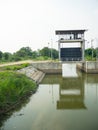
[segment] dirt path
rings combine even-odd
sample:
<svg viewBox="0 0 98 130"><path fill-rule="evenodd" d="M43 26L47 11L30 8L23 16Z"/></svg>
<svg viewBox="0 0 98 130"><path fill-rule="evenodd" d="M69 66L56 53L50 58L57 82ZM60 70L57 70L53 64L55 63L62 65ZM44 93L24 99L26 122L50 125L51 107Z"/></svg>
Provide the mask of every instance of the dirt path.
<svg viewBox="0 0 98 130"><path fill-rule="evenodd" d="M26 61L22 61L12 62L0 64L0 68L1 67L12 65L16 65L26 63L32 63L34 61L30 60L24 60Z"/></svg>
<svg viewBox="0 0 98 130"><path fill-rule="evenodd" d="M19 64L23 64L23 63L40 63L40 62L43 63L44 62L45 63L45 62L49 62L49 61L33 61L33 60L24 60L25 61L9 62L9 63L3 63L3 64L0 64L0 67L9 66L9 65L19 65ZM52 62L50 61L50 62Z"/></svg>

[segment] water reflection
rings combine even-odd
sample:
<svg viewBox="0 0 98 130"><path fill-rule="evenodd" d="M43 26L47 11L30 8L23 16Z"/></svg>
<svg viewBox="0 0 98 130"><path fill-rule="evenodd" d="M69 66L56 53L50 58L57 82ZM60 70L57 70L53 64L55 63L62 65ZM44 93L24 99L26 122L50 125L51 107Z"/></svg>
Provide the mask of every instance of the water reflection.
<svg viewBox="0 0 98 130"><path fill-rule="evenodd" d="M11 114L12 116L14 112L18 112L19 111L24 107L25 107L30 100L29 96L28 98L24 98L26 99L20 102L22 103L18 104L18 106L14 109L13 109L7 113L3 114L5 115L0 115L0 127L3 126L4 122L11 117ZM23 114L24 113L21 113L17 114L17 116L22 116ZM2 129L2 130L4 129L2 127ZM0 130L1 130L1 129L0 129Z"/></svg>
<svg viewBox="0 0 98 130"><path fill-rule="evenodd" d="M60 124L62 124L61 130L94 130L92 129L97 130L98 128L98 75L94 74L83 74L82 72L81 76L75 77L67 77L63 78L58 75L54 76L55 77L48 75L46 76L46 80L43 81L44 84L48 83L52 84L55 83L59 84L59 99L57 99L56 104L55 103L57 111L61 112L61 113L63 112L59 118L60 118L59 122L62 118L62 122L63 120L67 120L68 124L63 125L61 121ZM53 81L54 79L54 83ZM48 81L50 82L47 82Z"/></svg>
<svg viewBox="0 0 98 130"><path fill-rule="evenodd" d="M1 128L1 129L8 130L14 130L12 129L19 130L98 130L98 75L91 75L81 74L77 77L67 77L63 78L62 75L46 75L42 82L39 86L38 91L32 96L31 97L29 102L23 107L18 111L13 114L9 119L7 119ZM23 114L22 116L18 116L16 115L21 115L19 114Z"/></svg>
<svg viewBox="0 0 98 130"><path fill-rule="evenodd" d="M57 109L86 109L86 107L84 103L84 83L82 79L83 78L66 78L68 79L63 79L62 84L60 84L59 91L59 101L57 101Z"/></svg>
<svg viewBox="0 0 98 130"><path fill-rule="evenodd" d="M75 77L71 78L73 77L69 78L62 78L62 76L61 75L57 75L53 77L54 76L52 75L53 76L49 75L47 76L46 76L45 80L43 80L42 84L48 84L48 83L52 85L53 84L59 84L59 100L57 102L57 109L86 109L86 107L84 101L84 79L81 77L77 77L77 78Z"/></svg>

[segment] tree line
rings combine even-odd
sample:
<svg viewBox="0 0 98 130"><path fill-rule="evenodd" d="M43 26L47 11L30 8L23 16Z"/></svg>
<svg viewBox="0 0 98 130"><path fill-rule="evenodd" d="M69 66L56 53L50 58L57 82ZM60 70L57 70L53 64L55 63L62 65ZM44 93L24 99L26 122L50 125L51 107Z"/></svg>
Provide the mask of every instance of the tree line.
<svg viewBox="0 0 98 130"><path fill-rule="evenodd" d="M30 47L21 47L23 48L19 48L21 49L19 50L12 54L13 53L6 52L2 53L4 52L0 51L0 62L5 62L18 61L30 59L37 60L42 60L55 59L53 60L58 59L58 51L57 50L52 48L53 49L46 47L42 48L41 50L33 51L32 50Z"/></svg>
<svg viewBox="0 0 98 130"><path fill-rule="evenodd" d="M40 50L35 51L31 51L33 50L29 47L23 47L19 49L19 50L12 54L13 53L6 52L2 53L4 52L0 51L0 62L7 62L18 61L30 59L35 60L45 60L54 59L52 60L58 59L58 50L51 48L45 47ZM94 60L98 59L98 48L89 48L85 50L85 60Z"/></svg>
<svg viewBox="0 0 98 130"><path fill-rule="evenodd" d="M85 50L85 59L88 60L98 60L98 48L89 48Z"/></svg>

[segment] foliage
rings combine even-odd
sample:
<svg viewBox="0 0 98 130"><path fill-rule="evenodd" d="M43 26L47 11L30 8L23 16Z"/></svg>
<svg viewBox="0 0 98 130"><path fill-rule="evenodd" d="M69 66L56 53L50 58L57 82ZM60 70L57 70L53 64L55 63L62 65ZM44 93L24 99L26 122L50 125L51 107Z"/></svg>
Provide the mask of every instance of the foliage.
<svg viewBox="0 0 98 130"><path fill-rule="evenodd" d="M40 51L40 55L44 57L48 57L54 59L58 59L58 51L57 50L52 48L53 49L46 47L45 47L41 50Z"/></svg>
<svg viewBox="0 0 98 130"><path fill-rule="evenodd" d="M9 106L15 103L28 93L33 90L35 90L36 86L35 83L24 75L9 71L2 71L4 72L0 72L0 110L1 108L4 109Z"/></svg>
<svg viewBox="0 0 98 130"><path fill-rule="evenodd" d="M0 60L3 62L10 61L12 61L12 54L8 52L4 52L4 54L2 51L2 56Z"/></svg>
<svg viewBox="0 0 98 130"><path fill-rule="evenodd" d="M0 51L0 62L4 62L17 61L25 60L29 59L38 60L51 60L49 59L57 60L58 58L58 51L56 49L52 48L45 47L40 50L34 51L32 51L30 47L22 47L21 49L16 52L12 54L8 52L2 53L4 52ZM94 60L98 59L98 48L89 48L85 50L85 59L88 60Z"/></svg>
<svg viewBox="0 0 98 130"><path fill-rule="evenodd" d="M30 47L22 47L20 50L15 53L16 56L21 57L25 57L30 56L28 57L32 56L32 51Z"/></svg>
<svg viewBox="0 0 98 130"><path fill-rule="evenodd" d="M98 50L97 52L98 49L97 48L93 49L95 48L89 48L85 50L85 59L88 60L96 60L96 59L98 55Z"/></svg>
<svg viewBox="0 0 98 130"><path fill-rule="evenodd" d="M58 59L58 51L56 49L52 49L52 58L54 59Z"/></svg>
<svg viewBox="0 0 98 130"><path fill-rule="evenodd" d="M1 61L2 57L3 54L0 50L0 59Z"/></svg>
<svg viewBox="0 0 98 130"><path fill-rule="evenodd" d="M1 67L1 70L4 70L2 71L7 70L12 70L13 71L21 69L25 67L29 66L29 63L23 63L25 64L13 65Z"/></svg>
<svg viewBox="0 0 98 130"><path fill-rule="evenodd" d="M50 57L50 53L51 53L49 48L47 47L45 47L41 50L40 51L41 56L45 56Z"/></svg>
<svg viewBox="0 0 98 130"><path fill-rule="evenodd" d="M45 47L40 50L34 51L32 51L30 47L22 47L21 49L16 52L12 54L8 52L4 52L4 53L0 51L0 62L4 62L17 61L25 60L29 59L38 60L43 59L44 60L48 60L52 58L53 59L58 59L58 51L56 49Z"/></svg>

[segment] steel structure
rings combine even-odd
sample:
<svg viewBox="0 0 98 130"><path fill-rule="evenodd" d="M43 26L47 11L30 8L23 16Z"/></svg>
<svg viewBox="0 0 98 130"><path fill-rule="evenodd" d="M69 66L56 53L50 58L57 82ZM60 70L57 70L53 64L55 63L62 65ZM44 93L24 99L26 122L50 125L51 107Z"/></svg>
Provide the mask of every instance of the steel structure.
<svg viewBox="0 0 98 130"><path fill-rule="evenodd" d="M85 45L84 32L87 30L57 30L56 29L55 34L59 36L58 44L59 54L59 60L62 61L84 61L84 55ZM75 47L75 45L74 47L75 43L79 43L81 45L77 47ZM68 43L72 43L72 47L67 47L66 45L70 44ZM66 47L61 46L63 43L65 46Z"/></svg>

